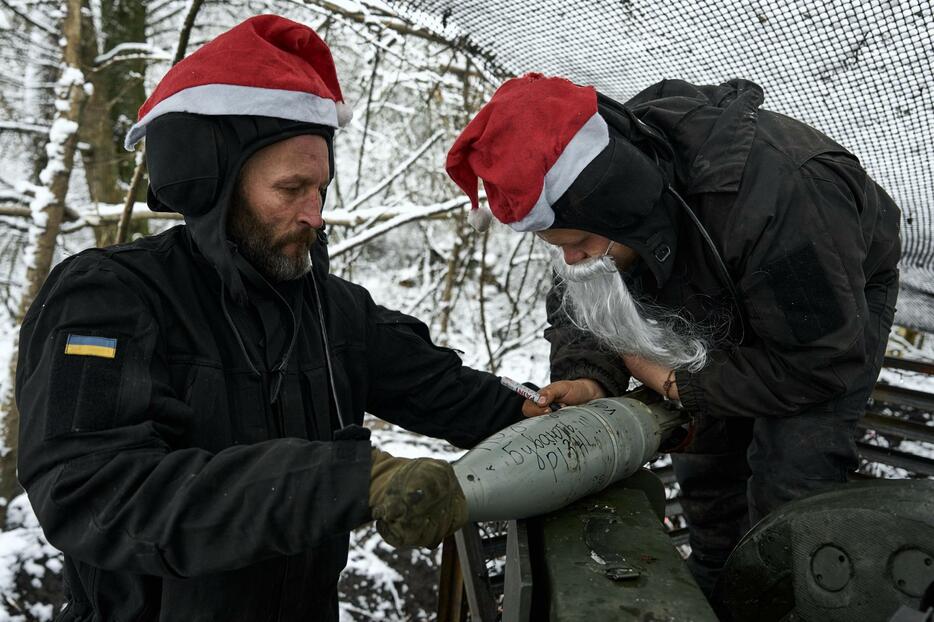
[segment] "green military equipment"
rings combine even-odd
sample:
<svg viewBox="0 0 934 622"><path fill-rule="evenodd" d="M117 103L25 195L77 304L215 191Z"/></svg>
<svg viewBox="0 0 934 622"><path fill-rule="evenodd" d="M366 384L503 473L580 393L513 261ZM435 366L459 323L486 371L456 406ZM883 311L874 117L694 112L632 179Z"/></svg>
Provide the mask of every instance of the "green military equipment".
<svg viewBox="0 0 934 622"><path fill-rule="evenodd" d="M643 470L627 480L538 519L539 547L533 547L533 564L543 567L544 585L536 581L533 591L534 607L531 619L543 619L546 614L550 620L564 622L594 622L598 620L671 620L705 622L717 619L671 541L661 521L664 515L664 487L655 475Z"/></svg>
<svg viewBox="0 0 934 622"><path fill-rule="evenodd" d="M722 620L817 620L824 622L863 620L889 620L901 606L918 608L925 592L934 582L934 480L920 479L852 483L835 490L790 503L760 522L743 538L730 557L717 588L714 600L722 605Z"/></svg>

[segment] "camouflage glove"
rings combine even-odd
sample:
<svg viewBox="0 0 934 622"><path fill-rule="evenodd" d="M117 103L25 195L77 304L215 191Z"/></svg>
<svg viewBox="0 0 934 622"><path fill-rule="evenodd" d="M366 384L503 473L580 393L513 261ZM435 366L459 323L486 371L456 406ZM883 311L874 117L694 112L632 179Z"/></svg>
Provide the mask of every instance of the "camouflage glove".
<svg viewBox="0 0 934 622"><path fill-rule="evenodd" d="M374 448L372 452L372 461L369 499L372 515L376 522L377 529L386 542L396 547L411 547L422 546L434 548L447 536L452 534L467 523L466 500L450 464L442 460L425 458L411 459L397 458Z"/></svg>

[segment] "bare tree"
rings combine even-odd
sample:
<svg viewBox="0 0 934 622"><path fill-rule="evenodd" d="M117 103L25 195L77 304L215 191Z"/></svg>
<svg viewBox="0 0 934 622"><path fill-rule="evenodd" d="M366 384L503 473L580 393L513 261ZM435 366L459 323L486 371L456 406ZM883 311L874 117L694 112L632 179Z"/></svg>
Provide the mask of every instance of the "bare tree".
<svg viewBox="0 0 934 622"><path fill-rule="evenodd" d="M32 217L28 234L26 283L22 291L15 318L18 325L35 298L51 267L57 238L60 231L78 137L78 131L82 108L86 99L85 78L80 69L80 52L82 31L81 0L67 0L62 8L61 30L63 46L61 72L55 87L57 113L49 131L46 151L48 158L45 167L39 175L39 183L31 188L33 198L30 207ZM0 396L4 416L2 436L4 451L0 459L0 525L5 524L6 505L20 490L16 475L17 444L19 429L19 414L15 401L13 388L16 370L18 347L18 338L14 343L5 395Z"/></svg>

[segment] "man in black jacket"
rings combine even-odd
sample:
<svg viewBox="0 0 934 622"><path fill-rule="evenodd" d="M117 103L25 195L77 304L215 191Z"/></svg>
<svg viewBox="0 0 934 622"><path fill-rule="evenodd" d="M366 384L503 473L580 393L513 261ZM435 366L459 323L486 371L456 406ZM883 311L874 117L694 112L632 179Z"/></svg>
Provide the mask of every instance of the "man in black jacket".
<svg viewBox="0 0 934 622"><path fill-rule="evenodd" d="M626 390L631 376L694 413L696 434L685 452L672 456L691 535L690 567L708 594L732 547L752 524L785 502L844 481L857 465L855 428L880 369L898 288L899 209L848 152L812 127L762 108L762 89L739 79L716 87L668 80L652 86L623 105L569 81L532 74L505 83L458 137L448 156L448 174L477 202L477 181L482 178L493 215L519 231L534 231L558 251L554 268L559 277L549 297L552 384L542 390L543 400L574 404ZM528 402L523 409L529 416L546 412L545 407Z"/></svg>
<svg viewBox="0 0 934 622"><path fill-rule="evenodd" d="M372 448L361 422L365 411L409 429L467 447L520 418L522 400L500 386L495 377L463 367L454 351L432 345L425 326L414 318L376 305L364 289L329 274L321 207L333 169L332 136L344 113L330 51L311 29L275 16L258 16L220 36L171 69L142 109L127 142L146 136L152 209L182 212L187 224L122 246L84 251L55 267L23 322L16 388L21 422L19 475L49 541L64 552L68 605L61 619L87 621L296 621L337 619L337 579L346 562L349 531L372 519L391 544L433 546L467 520L464 498L448 463L432 459L402 460Z"/></svg>

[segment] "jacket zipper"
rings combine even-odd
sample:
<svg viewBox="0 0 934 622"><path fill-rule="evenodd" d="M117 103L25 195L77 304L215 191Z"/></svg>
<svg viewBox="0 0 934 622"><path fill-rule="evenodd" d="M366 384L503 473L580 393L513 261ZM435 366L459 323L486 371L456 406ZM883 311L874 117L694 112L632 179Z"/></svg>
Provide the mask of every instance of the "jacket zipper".
<svg viewBox="0 0 934 622"><path fill-rule="evenodd" d="M278 606L276 611L275 622L281 622L283 609L286 593L286 586L290 563L290 558L286 556L284 562L280 583ZM281 387L280 392L275 402L270 405L273 410L277 438L284 438L284 410L282 406L281 395ZM269 405L269 394L267 382L263 382L263 403Z"/></svg>
<svg viewBox="0 0 934 622"><path fill-rule="evenodd" d="M270 392L267 381L267 373L263 373L261 377L262 398L264 409L271 409L272 418L274 427L273 436L277 438L285 438L284 430L285 426L284 419L284 414L281 401L277 396L276 401L270 404L269 399ZM267 416L267 423L270 417ZM267 410L267 414L270 412Z"/></svg>
<svg viewBox="0 0 934 622"><path fill-rule="evenodd" d="M278 429L277 432L279 438L285 438L285 417L281 399L281 389L280 391L280 399L277 399L273 406L276 413L276 421Z"/></svg>

